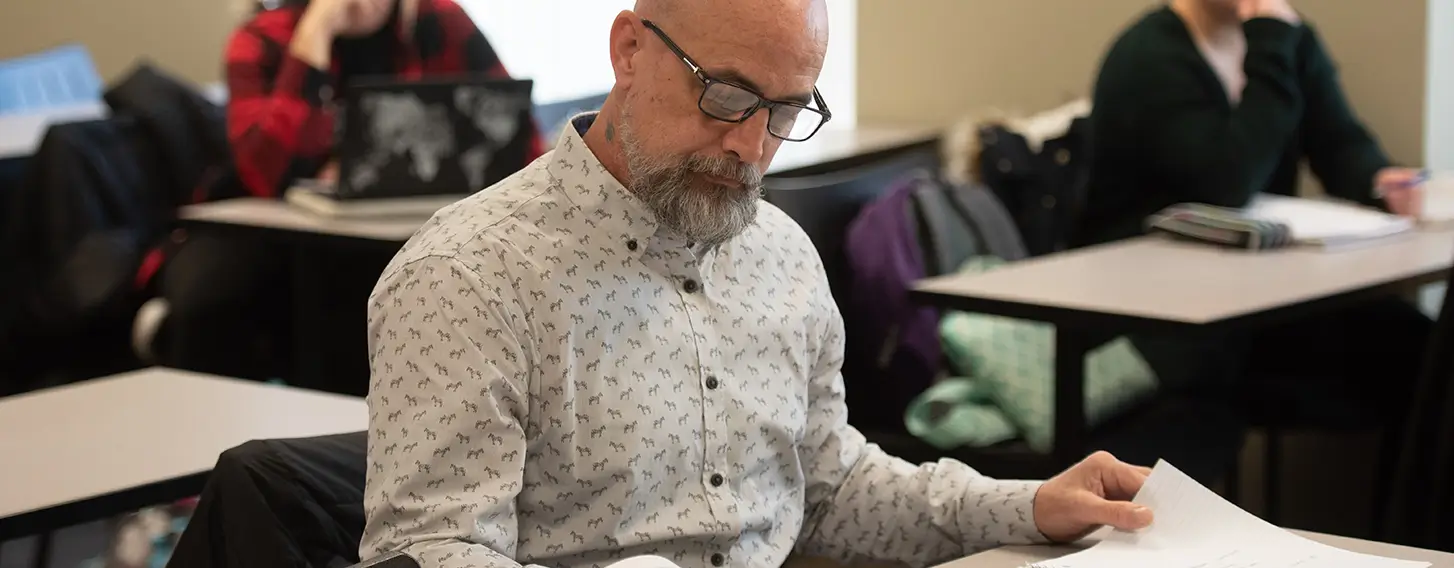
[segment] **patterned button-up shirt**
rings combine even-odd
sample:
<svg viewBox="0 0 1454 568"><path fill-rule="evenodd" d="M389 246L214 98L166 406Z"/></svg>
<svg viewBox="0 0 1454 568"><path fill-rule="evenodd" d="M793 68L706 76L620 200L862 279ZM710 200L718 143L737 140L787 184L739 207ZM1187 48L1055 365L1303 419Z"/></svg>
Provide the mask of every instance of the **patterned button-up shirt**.
<svg viewBox="0 0 1454 568"><path fill-rule="evenodd" d="M915 466L886 454L847 423L841 367L844 328L814 248L800 228L781 211L763 202L756 224L728 242L705 250L659 226L648 209L604 169L580 137L594 117L585 114L565 129L556 148L515 176L441 211L408 243L386 269L370 300L370 437L363 558L403 549L427 568L543 566L602 567L625 557L655 553L684 567L781 565L791 552L848 560L881 559L920 565L954 558L983 547L1043 540L1031 517L1037 482L993 480L952 459Z"/></svg>

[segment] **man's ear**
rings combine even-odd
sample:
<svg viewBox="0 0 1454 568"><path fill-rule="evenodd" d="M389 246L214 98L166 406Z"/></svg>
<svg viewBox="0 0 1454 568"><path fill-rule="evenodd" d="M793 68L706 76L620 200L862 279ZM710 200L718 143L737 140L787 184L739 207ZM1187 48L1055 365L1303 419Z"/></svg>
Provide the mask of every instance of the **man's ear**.
<svg viewBox="0 0 1454 568"><path fill-rule="evenodd" d="M619 89L629 89L637 71L635 56L641 51L642 43L640 20L632 11L624 10L613 21L609 42L609 51L615 77L615 87Z"/></svg>

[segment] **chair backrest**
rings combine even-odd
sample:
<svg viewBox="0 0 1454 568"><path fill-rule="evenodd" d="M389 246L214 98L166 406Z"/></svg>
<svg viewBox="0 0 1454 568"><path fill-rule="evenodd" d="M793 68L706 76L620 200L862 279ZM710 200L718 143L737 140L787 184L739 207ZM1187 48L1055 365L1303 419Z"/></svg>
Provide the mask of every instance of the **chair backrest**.
<svg viewBox="0 0 1454 568"><path fill-rule="evenodd" d="M1406 545L1454 552L1454 298L1447 296L1448 290L1454 290L1454 270L1446 280L1446 293L1426 352L1424 365L1411 401L1412 408L1405 419L1397 457L1397 468L1383 493L1389 497L1382 505L1379 539Z"/></svg>
<svg viewBox="0 0 1454 568"><path fill-rule="evenodd" d="M0 114L25 112L54 107L98 102L101 98L103 85L88 50L82 45L66 45L49 50L0 61Z"/></svg>
<svg viewBox="0 0 1454 568"><path fill-rule="evenodd" d="M366 431L306 438L253 440L222 452L197 503L196 510L175 547L168 566L178 568L209 566L342 566L359 562L358 549L365 522L363 501L367 464L367 435Z"/></svg>
<svg viewBox="0 0 1454 568"><path fill-rule="evenodd" d="M814 244L823 262L831 288L837 296L845 285L845 260L843 246L849 226L862 207L892 189L895 184L918 170L938 171L940 159L936 146L927 144L840 170L799 177L768 177L764 183L764 196L766 200L781 209L799 224Z"/></svg>

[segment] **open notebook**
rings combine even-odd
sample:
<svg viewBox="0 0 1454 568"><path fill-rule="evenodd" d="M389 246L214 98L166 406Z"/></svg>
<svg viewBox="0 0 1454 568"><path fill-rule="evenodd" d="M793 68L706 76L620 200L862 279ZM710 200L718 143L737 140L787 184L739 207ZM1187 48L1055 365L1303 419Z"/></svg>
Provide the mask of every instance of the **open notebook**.
<svg viewBox="0 0 1454 568"><path fill-rule="evenodd" d="M1087 549L1060 558L1032 564L1028 568L1292 568L1408 568L1429 567L1430 563L1392 559L1352 552L1309 540L1271 524L1244 511L1193 480L1167 462L1158 463L1133 502L1152 508L1155 518L1154 525L1140 532L1109 531L1099 543Z"/></svg>

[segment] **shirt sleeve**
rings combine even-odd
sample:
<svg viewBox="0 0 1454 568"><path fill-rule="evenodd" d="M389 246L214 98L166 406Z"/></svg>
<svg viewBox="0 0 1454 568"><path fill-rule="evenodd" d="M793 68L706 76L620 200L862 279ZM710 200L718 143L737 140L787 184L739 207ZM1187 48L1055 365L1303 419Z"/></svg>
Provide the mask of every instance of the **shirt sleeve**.
<svg viewBox="0 0 1454 568"><path fill-rule="evenodd" d="M932 565L1000 545L1047 542L1033 520L1033 500L1042 481L1000 481L983 475L959 461L948 459L916 466L889 455L848 424L841 368L844 352L843 321L830 297L821 309L825 311L819 349L809 390L809 421L801 450L807 479L806 495L807 519L796 551L848 563L867 561L899 562L912 566Z"/></svg>
<svg viewBox="0 0 1454 568"><path fill-rule="evenodd" d="M226 50L225 74L229 92L227 111L227 133L239 179L251 195L262 197L275 197L301 168L299 161L306 146L325 147L332 141L332 120L324 111L323 92L329 84L329 74L304 62L291 54L287 45L278 45L249 26L245 26L232 35Z"/></svg>
<svg viewBox="0 0 1454 568"><path fill-rule="evenodd" d="M368 395L370 433L365 503L366 523L360 546L360 557L367 559L398 550L414 558L424 568L511 568L521 566L514 560L518 538L516 499L522 483L526 448L525 425L529 395L529 364L524 339L510 326L512 303L487 287L472 268L453 258L428 257L396 269L378 284L368 306L371 383Z"/></svg>
<svg viewBox="0 0 1454 568"><path fill-rule="evenodd" d="M1382 148L1356 115L1346 98L1335 65L1314 28L1306 26L1298 52L1302 69L1301 84L1306 104L1306 118L1303 122L1302 143L1311 169L1329 194L1369 205L1382 203L1374 194L1373 181L1378 171L1391 165Z"/></svg>
<svg viewBox="0 0 1454 568"><path fill-rule="evenodd" d="M1247 80L1239 102L1229 105L1224 95L1208 96L1207 80L1213 80L1196 50L1163 52L1160 45L1144 44L1137 53L1120 54L1119 73L1114 79L1119 90L1100 94L1096 103L1134 109L1144 163L1158 172L1177 200L1240 208L1265 187L1280 165L1287 147L1296 134L1304 107L1295 67L1295 52L1301 28L1276 19L1256 18L1243 24L1248 44L1243 68Z"/></svg>

